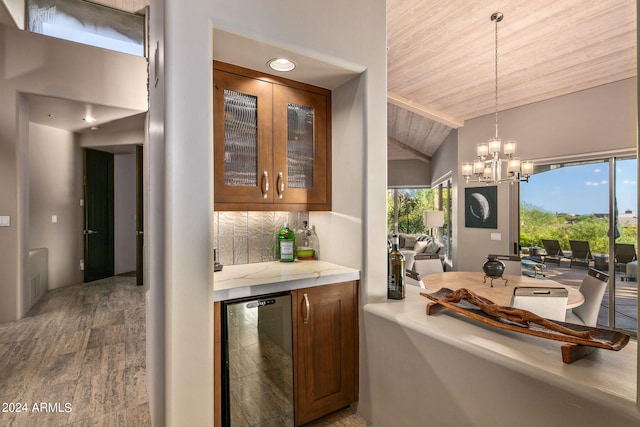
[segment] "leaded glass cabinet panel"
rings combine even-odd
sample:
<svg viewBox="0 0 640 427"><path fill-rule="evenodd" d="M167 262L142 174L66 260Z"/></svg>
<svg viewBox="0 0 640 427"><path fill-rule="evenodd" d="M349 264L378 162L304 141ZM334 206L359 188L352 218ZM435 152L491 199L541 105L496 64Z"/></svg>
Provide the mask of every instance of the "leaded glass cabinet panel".
<svg viewBox="0 0 640 427"><path fill-rule="evenodd" d="M231 199L238 202L251 202L257 200L271 201L273 197L270 182L272 170L272 116L271 111L272 85L266 82L222 71L214 70L214 196L216 202Z"/></svg>
<svg viewBox="0 0 640 427"><path fill-rule="evenodd" d="M274 91L274 123L278 124L274 129L274 164L279 181L276 190L276 196L285 203L305 203L312 206L318 206L330 203L329 182L330 173L328 135L328 102L327 97L317 93L284 86L275 86Z"/></svg>
<svg viewBox="0 0 640 427"><path fill-rule="evenodd" d="M227 64L214 62L214 210L331 210L330 179L331 175L330 154L330 91L321 88L283 79Z"/></svg>

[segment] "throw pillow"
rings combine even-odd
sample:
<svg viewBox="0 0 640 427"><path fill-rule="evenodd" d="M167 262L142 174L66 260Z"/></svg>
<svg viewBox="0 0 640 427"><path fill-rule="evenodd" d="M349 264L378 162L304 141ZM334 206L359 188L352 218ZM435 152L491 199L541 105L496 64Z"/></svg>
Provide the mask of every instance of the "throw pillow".
<svg viewBox="0 0 640 427"><path fill-rule="evenodd" d="M426 252L431 253L439 253L440 249L444 246L442 244L434 240L432 240L432 242L431 240L427 246L426 251Z"/></svg>
<svg viewBox="0 0 640 427"><path fill-rule="evenodd" d="M423 253L424 251L427 247L429 243L430 242L424 241L418 241L415 243L414 250L417 253Z"/></svg>
<svg viewBox="0 0 640 427"><path fill-rule="evenodd" d="M404 248L411 248L413 249L416 243L416 237L414 236L405 236L404 243Z"/></svg>

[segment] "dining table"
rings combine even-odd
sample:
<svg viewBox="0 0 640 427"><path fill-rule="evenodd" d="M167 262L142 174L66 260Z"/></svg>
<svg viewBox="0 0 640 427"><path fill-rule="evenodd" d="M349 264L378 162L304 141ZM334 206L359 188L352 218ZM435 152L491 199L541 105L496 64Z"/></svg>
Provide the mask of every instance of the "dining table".
<svg viewBox="0 0 640 427"><path fill-rule="evenodd" d="M503 278L493 278L493 286L491 286L491 277L485 277L484 272L454 271L432 274L421 277L425 290L435 292L442 288L447 288L453 290L464 288L468 289L473 292L490 300L498 305L505 306L510 306L513 293L515 287L560 287L568 289L567 309L578 307L584 303L584 295L577 289L549 279L542 280L526 276L508 275L503 275Z"/></svg>

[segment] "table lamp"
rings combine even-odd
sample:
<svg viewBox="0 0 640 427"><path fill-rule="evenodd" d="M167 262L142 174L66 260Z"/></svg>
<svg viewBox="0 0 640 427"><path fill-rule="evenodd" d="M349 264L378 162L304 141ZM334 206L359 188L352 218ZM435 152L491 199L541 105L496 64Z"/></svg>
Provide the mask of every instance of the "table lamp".
<svg viewBox="0 0 640 427"><path fill-rule="evenodd" d="M444 225L444 211L424 211L423 219L425 227L430 230L431 236L433 236L433 229L441 227Z"/></svg>

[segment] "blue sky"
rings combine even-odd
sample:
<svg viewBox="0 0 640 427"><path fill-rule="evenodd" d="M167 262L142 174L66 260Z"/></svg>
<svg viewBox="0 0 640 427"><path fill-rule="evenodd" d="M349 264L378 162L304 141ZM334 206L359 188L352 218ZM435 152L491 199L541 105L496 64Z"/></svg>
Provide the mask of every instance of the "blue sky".
<svg viewBox="0 0 640 427"><path fill-rule="evenodd" d="M533 175L528 183L521 184L521 202L539 207L547 211L579 214L600 213L608 213L609 166L607 162L561 168ZM619 214L630 208L635 214L637 210L637 159L618 161L616 165L617 173L617 199Z"/></svg>

